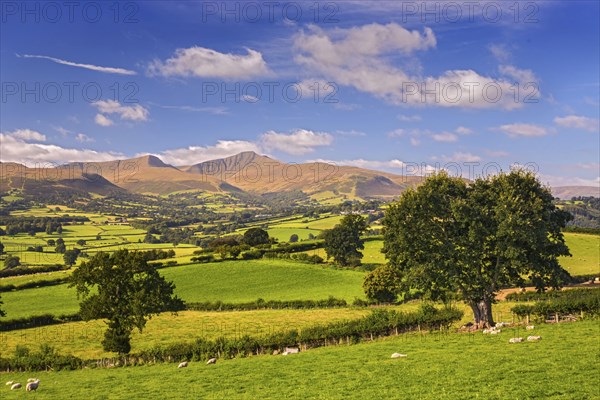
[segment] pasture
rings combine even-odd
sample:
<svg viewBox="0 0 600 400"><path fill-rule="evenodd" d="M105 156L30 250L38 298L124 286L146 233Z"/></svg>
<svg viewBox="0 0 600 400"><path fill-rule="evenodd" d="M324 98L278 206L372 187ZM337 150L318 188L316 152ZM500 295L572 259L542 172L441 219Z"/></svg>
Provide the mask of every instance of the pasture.
<svg viewBox="0 0 600 400"><path fill-rule="evenodd" d="M407 334L350 346L341 345L315 349L288 356L256 356L243 359L220 360L214 365L192 362L188 368L178 369L176 363L121 368L29 373L2 373L2 380L24 382L33 375L41 380L40 388L35 396L39 399L74 398L103 399L144 398L178 399L185 398L220 399L271 399L292 398L315 399L370 399L399 398L443 400L466 399L548 399L587 400L600 398L598 379L600 369L597 337L599 333L597 321L543 325L536 328L535 334L543 336L541 341L509 344L508 338L529 334L522 329L508 329L499 335L491 336L480 334ZM23 390L11 391L6 387L1 387L3 399L23 398ZM406 358L390 359L393 352L408 354Z"/></svg>

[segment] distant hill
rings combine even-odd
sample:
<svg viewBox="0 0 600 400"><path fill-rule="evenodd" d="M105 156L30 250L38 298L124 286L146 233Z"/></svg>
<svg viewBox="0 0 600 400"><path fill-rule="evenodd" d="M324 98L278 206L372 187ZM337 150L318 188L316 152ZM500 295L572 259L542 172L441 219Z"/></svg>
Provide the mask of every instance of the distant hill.
<svg viewBox="0 0 600 400"><path fill-rule="evenodd" d="M600 198L600 186L595 187L593 186L561 186L559 187L552 187L552 194L557 197L563 200L569 200L573 197L577 197L581 196L586 197L596 197Z"/></svg>

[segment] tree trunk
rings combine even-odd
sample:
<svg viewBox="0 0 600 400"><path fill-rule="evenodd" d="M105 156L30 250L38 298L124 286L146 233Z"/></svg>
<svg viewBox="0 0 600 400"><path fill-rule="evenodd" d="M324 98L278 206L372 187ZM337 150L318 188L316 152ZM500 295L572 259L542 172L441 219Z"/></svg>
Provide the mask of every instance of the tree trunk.
<svg viewBox="0 0 600 400"><path fill-rule="evenodd" d="M471 307L474 315L474 323L477 329L485 328L489 328L495 325L493 318L491 307L491 300L484 298L484 300L478 301L473 301L469 303Z"/></svg>

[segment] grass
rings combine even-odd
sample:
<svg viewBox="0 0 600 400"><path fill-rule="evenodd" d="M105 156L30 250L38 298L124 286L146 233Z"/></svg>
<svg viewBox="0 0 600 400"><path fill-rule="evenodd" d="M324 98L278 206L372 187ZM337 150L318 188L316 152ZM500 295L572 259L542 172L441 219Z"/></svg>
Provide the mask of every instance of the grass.
<svg viewBox="0 0 600 400"><path fill-rule="evenodd" d="M244 359L219 360L216 365L207 366L202 363L192 363L186 369L177 369L175 363L123 368L31 373L2 373L3 379L24 382L33 375L41 380L40 388L35 396L40 399L71 398L104 399L143 398L177 399L186 398L219 399L363 399L398 398L443 400L454 399L550 399L587 400L600 398L598 379L600 371L598 344L599 327L595 321L536 326L535 334L543 336L542 341L508 344L509 337L528 335L522 329L516 332L504 331L501 335L491 336L480 334L410 334L352 346L335 346L316 349L289 356L257 356ZM2 386L4 400L23 397L23 389L16 392ZM393 352L405 353L409 357L397 359L389 358Z"/></svg>
<svg viewBox="0 0 600 400"><path fill-rule="evenodd" d="M142 350L169 343L191 341L198 337L214 339L220 336L231 337L240 337L244 335L261 336L273 332L291 329L301 329L308 326L340 320L361 318L370 312L366 308L341 308L335 309L288 310L264 310L221 312L182 311L177 314L164 313L149 320L142 334L135 330L132 337L133 353ZM0 356L12 356L17 345L23 345L35 352L43 342L52 345L62 354L71 354L85 359L107 357L114 355L102 351L101 342L107 324L100 320L85 322L74 322L16 331L0 332Z"/></svg>
<svg viewBox="0 0 600 400"><path fill-rule="evenodd" d="M561 265L573 275L577 275L598 274L600 277L600 235L596 235L566 232L564 234L568 246L573 257L561 257L559 260Z"/></svg>
<svg viewBox="0 0 600 400"><path fill-rule="evenodd" d="M267 300L314 300L325 299L331 296L352 301L355 297L364 298L362 287L363 272L336 270L330 268L281 260L253 260L251 261L230 261L206 264L196 264L164 269L160 273L176 284L176 294L185 301L192 302L215 301L219 300L232 303L253 301L259 298ZM7 316L0 319L13 319L48 313L58 315L78 312L78 302L74 289L68 288L66 284L2 293L2 298ZM7 285L16 281L6 281ZM0 280L0 284L4 284L5 280Z"/></svg>

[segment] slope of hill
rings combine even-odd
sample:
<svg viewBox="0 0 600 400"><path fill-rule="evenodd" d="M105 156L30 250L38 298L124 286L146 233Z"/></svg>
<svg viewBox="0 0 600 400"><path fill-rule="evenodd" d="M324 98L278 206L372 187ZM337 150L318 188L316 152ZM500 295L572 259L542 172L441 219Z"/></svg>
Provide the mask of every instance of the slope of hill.
<svg viewBox="0 0 600 400"><path fill-rule="evenodd" d="M573 197L577 197L581 196L586 197L600 197L600 186L561 186L559 187L552 187L552 192L554 196L559 198L562 200L569 200Z"/></svg>

